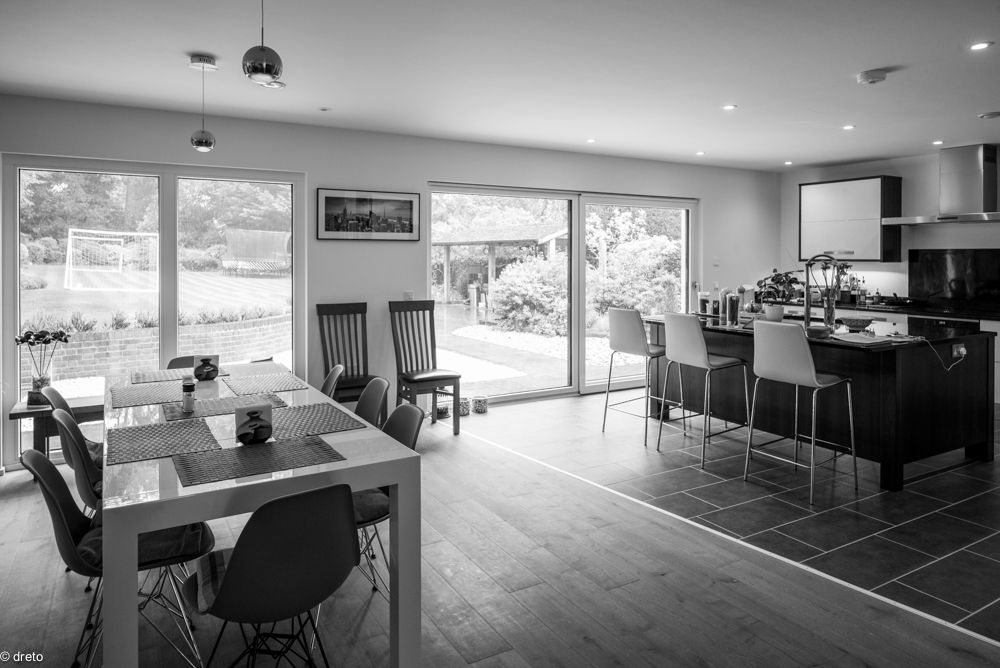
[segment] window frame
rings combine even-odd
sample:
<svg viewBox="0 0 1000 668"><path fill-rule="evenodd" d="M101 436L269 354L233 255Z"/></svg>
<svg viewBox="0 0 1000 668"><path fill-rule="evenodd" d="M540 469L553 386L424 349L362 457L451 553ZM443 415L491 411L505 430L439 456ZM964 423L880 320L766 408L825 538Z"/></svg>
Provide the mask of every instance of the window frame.
<svg viewBox="0 0 1000 668"><path fill-rule="evenodd" d="M0 313L2 317L0 328L0 404L5 417L20 399L19 393L17 349L13 342L19 326L19 174L20 170L91 172L151 176L159 179L159 307L161 324L165 322L164 314L173 314L173 325L159 327L159 351L161 367L176 353L179 333L177 325L178 288L177 242L178 238L177 203L178 179L189 178L290 184L292 191L291 231L292 235L292 325L293 371L302 377L307 367L307 327L306 306L308 302L306 275L307 227L305 223L306 203L306 178L305 173L192 165L106 160L20 154L4 154L0 171L0 266ZM0 430L3 444L0 450L0 474L6 467L19 468L20 438L18 421L4 420Z"/></svg>

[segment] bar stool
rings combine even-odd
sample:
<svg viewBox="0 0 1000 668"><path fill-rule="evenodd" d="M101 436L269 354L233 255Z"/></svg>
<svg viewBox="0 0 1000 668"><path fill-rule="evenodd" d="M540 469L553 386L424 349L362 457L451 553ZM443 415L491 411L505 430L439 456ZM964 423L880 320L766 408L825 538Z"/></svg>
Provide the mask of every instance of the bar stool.
<svg viewBox="0 0 1000 668"><path fill-rule="evenodd" d="M646 366L644 446L646 446L648 433L649 403L651 396L649 392L650 368L652 360L663 357L665 353L664 346L649 343L645 326L638 311L633 309L609 308L609 345L612 351L609 366L608 381L606 391L602 434L605 430L614 356L618 353L630 354L644 357ZM635 399L631 399L611 405L616 406ZM653 399L662 400L653 395Z"/></svg>
<svg viewBox="0 0 1000 668"><path fill-rule="evenodd" d="M858 488L857 464L855 454L853 408L850 378L816 372L814 361L803 327L792 323L767 322L759 320L754 324L754 374L758 377L755 382L748 434L744 479L748 477L749 464L752 450L770 458L798 466L799 431L798 418L798 386L812 388L810 463L810 505L813 504L815 469L843 454L852 454L856 492ZM784 440L779 438L757 445L752 444L754 417L758 386L761 380L789 383L795 386L794 431L794 454L792 459L762 450L765 446ZM819 391L833 387L840 384L846 385L850 434L850 446L820 440L823 445L834 452L833 456L820 462L815 461L817 397Z"/></svg>
<svg viewBox="0 0 1000 668"><path fill-rule="evenodd" d="M710 432L711 405L711 378L714 371L740 366L743 370L743 382L746 416L746 424L749 424L749 398L747 392L747 362L741 358L719 355L708 352L700 319L692 314L666 313L664 317L665 343L667 360L662 396L666 397L671 365L677 362L680 388L680 403L684 433L687 434L687 419L684 409L683 381L680 369L681 365L696 367L705 370L705 385L702 410L703 420L701 467L704 469L706 446L711 437L730 432L744 425L738 425L716 432ZM661 402L660 429L658 433L657 450L659 452L663 421Z"/></svg>

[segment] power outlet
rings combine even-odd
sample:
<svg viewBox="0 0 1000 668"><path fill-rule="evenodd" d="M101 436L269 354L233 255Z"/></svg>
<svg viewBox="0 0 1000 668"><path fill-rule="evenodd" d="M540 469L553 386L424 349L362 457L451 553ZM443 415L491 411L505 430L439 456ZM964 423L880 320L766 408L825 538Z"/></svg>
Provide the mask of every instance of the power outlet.
<svg viewBox="0 0 1000 668"><path fill-rule="evenodd" d="M961 359L966 356L967 352L965 344L952 344L952 359Z"/></svg>

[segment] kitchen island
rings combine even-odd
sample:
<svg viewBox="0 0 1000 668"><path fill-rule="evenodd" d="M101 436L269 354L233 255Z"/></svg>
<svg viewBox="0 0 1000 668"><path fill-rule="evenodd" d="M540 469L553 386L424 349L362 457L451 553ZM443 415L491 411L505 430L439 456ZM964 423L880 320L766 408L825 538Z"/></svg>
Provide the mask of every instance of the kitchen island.
<svg viewBox="0 0 1000 668"><path fill-rule="evenodd" d="M890 490L903 489L905 464L962 448L969 459L992 461L994 456L993 420L995 356L993 332L966 333L946 328L924 328L920 339L908 337L897 342L865 347L832 339L809 340L817 370L852 378L856 448L857 456L880 464L880 487ZM762 380L758 392L754 429L788 437L794 436L794 388L789 385ZM745 423L743 376L739 368L715 373L712 385L712 416L732 422ZM846 390L837 388L820 393L817 414L817 438L840 443L849 442ZM748 393L753 390L753 329L705 324L705 337L710 353L744 358L750 365ZM684 366L682 370L688 410L699 411L704 387L704 371ZM810 405L808 390L799 387L799 432L809 433ZM660 395L666 363L662 358L651 377L651 395ZM649 317L652 342L663 343L662 318ZM677 402L680 398L676 372L672 372L666 399ZM966 357L953 366L953 347L965 346ZM658 414L658 403L649 407Z"/></svg>

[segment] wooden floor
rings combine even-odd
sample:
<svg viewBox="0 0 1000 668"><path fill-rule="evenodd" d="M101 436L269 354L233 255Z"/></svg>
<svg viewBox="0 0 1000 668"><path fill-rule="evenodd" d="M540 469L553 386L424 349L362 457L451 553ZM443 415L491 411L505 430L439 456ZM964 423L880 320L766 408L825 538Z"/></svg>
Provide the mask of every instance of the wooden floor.
<svg viewBox="0 0 1000 668"><path fill-rule="evenodd" d="M610 491L524 458L504 447L529 433L550 439L550 447L572 452L577 434L600 434L600 402L587 398L492 407L487 415L463 419L462 436L452 437L450 423L426 424L419 442L423 475L423 666L999 666L1000 646L889 603ZM83 579L63 572L41 495L23 471L0 477L0 650L43 653L45 665L68 666L87 604ZM321 632L334 665L380 666L388 663L388 606L357 573L322 609ZM634 448L642 456L642 419L609 417L608 448ZM145 624L141 630L143 666L183 665ZM232 545L245 518L213 523L219 546ZM218 628L214 620L199 617L196 635L207 652ZM223 660L238 653L237 633L223 645Z"/></svg>

